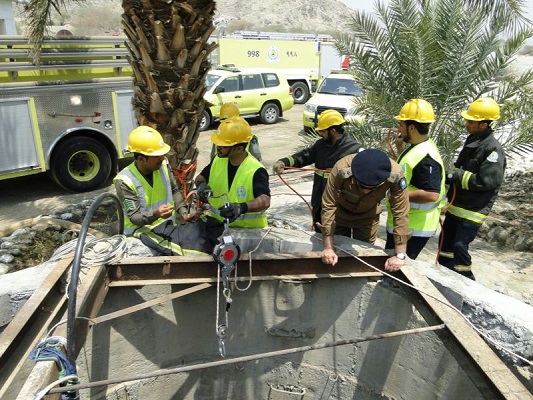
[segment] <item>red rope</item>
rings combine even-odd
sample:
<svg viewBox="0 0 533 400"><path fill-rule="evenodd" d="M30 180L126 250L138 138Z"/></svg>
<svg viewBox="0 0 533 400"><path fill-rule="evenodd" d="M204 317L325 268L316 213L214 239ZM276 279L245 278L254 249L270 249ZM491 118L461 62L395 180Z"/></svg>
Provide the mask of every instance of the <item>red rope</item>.
<svg viewBox="0 0 533 400"><path fill-rule="evenodd" d="M290 185L286 180L281 177L281 175L277 175L283 183L292 191L299 197L302 199L307 206L312 220L311 231L315 230L314 229L315 221L313 217L312 207L311 206L307 200L301 195L292 187ZM321 172L328 173L331 171L329 170L324 170L313 168L301 168L289 166L283 166L282 169L287 169L305 171Z"/></svg>

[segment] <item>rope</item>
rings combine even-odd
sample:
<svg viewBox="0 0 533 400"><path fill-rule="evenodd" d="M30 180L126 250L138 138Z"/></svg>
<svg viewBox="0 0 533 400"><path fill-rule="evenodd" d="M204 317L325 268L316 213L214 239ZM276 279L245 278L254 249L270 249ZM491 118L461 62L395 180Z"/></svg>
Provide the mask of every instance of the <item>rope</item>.
<svg viewBox="0 0 533 400"><path fill-rule="evenodd" d="M312 220L312 224L310 229L312 232L316 221L314 220L313 215L312 208L308 201L301 195L283 178L278 174L279 179L292 191L301 199L302 199L307 206ZM325 170L310 168L300 168L296 167L284 166L283 169L288 169L304 171L311 171L316 172L316 171L329 173L331 171L329 170Z"/></svg>
<svg viewBox="0 0 533 400"><path fill-rule="evenodd" d="M426 295L435 300L452 309L464 319L479 335L499 349L513 356L531 366L533 366L533 362L521 356L506 348L501 344L490 337L479 329L457 308L451 304L442 300L423 290L418 288L413 285L402 280L370 264L369 263L346 250L334 245L335 249L347 254L372 269L408 287ZM302 231L311 237L323 241L323 239L306 231Z"/></svg>
<svg viewBox="0 0 533 400"><path fill-rule="evenodd" d="M252 253L253 253L258 250L261 244L264 239L271 231L274 227L274 226L268 228L267 232L263 235L255 248L249 252L248 251L249 261L249 281L247 287L242 289L238 287L237 277L238 277L238 265L236 262L235 271L235 288L240 291L244 291L243 292L247 290L251 287L253 275L252 272Z"/></svg>
<svg viewBox="0 0 533 400"><path fill-rule="evenodd" d="M175 178L181 185L184 199L187 198L188 194L188 189L187 191L188 186L187 177L191 171L196 169L197 165L197 161L195 160L185 168L172 168L172 172Z"/></svg>
<svg viewBox="0 0 533 400"><path fill-rule="evenodd" d="M109 238L94 239L85 244L81 261L81 265L88 268L92 266L111 263L122 259L126 253L127 249L126 235L115 235Z"/></svg>

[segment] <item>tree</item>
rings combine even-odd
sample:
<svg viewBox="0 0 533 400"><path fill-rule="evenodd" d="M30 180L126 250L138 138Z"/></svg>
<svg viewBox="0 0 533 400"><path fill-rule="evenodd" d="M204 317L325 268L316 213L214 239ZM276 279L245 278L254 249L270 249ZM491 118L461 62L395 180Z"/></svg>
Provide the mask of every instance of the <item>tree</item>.
<svg viewBox="0 0 533 400"><path fill-rule="evenodd" d="M122 26L125 34L128 38L127 46L130 53L129 60L133 70L134 98L132 102L139 125L148 125L158 130L172 149L168 156L171 166L175 168L184 168L196 160L198 152L196 145L199 132L198 127L204 109L205 77L210 67L208 55L216 47L215 43L208 43L208 39L215 28L212 21L215 8L215 0L190 0L186 1L164 0L123 0ZM45 34L47 22L53 11L61 12L70 2L63 0L31 0L27 7L30 33L30 41L34 47L34 59L38 62L42 40ZM187 179L192 179L193 169Z"/></svg>
<svg viewBox="0 0 533 400"><path fill-rule="evenodd" d="M350 70L365 90L365 95L356 101L356 111L368 116L365 124L353 127L356 139L367 146L379 146L388 127L396 127L397 123L393 118L409 98L425 98L435 107L436 121L431 126L430 134L440 148L447 163L451 162L464 137L464 125L459 113L472 101L483 96L493 97L502 107L502 118L495 126L495 133L509 151L518 150L533 142L533 132L518 129L519 121L530 113L532 102L515 101L520 98L532 98L529 87L533 80L533 72L529 71L517 77L508 74L507 69L525 40L533 36L530 23L525 19L521 10L523 1L485 0L391 0L388 6L377 1L374 14L355 11L349 25L349 32L336 36L339 53L350 55Z"/></svg>

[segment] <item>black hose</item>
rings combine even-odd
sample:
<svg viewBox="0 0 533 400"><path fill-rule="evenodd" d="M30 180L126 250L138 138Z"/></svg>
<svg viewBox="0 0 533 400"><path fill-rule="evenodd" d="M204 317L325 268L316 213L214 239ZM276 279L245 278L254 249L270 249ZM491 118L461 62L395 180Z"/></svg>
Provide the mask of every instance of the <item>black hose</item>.
<svg viewBox="0 0 533 400"><path fill-rule="evenodd" d="M71 278L68 290L67 328L67 358L74 368L76 368L76 349L74 336L76 315L76 301L82 255L85 242L90 223L94 214L103 201L111 198L117 210L119 221L119 233L123 234L124 228L124 216L121 204L116 195L109 193L103 193L97 197L88 210L81 227L72 263L71 274Z"/></svg>

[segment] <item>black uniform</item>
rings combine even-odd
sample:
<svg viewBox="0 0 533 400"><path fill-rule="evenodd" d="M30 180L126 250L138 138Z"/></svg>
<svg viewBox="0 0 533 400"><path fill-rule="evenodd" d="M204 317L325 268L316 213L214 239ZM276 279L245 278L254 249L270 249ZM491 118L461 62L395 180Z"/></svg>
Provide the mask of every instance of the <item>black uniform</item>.
<svg viewBox="0 0 533 400"><path fill-rule="evenodd" d="M503 181L506 164L506 158L502 146L492 134L492 130L489 126L486 130L476 135L470 135L454 164L456 168L449 179L450 187L447 195L449 201L453 201L446 214L442 229L443 243L442 250L439 257L439 263L468 277L474 279L471 269L471 257L468 251L470 243L474 240L481 225L491 210Z"/></svg>
<svg viewBox="0 0 533 400"><path fill-rule="evenodd" d="M345 133L339 136L333 145L327 143L324 139L320 139L312 145L293 155L280 160L287 166L299 167L303 167L314 163L316 169L327 171L327 172L315 171L311 200L311 204L313 211L313 220L315 224L315 228L317 231L316 224L321 222L321 209L322 195L326 186L330 171L338 160L350 154L356 153L364 149L349 135Z"/></svg>

